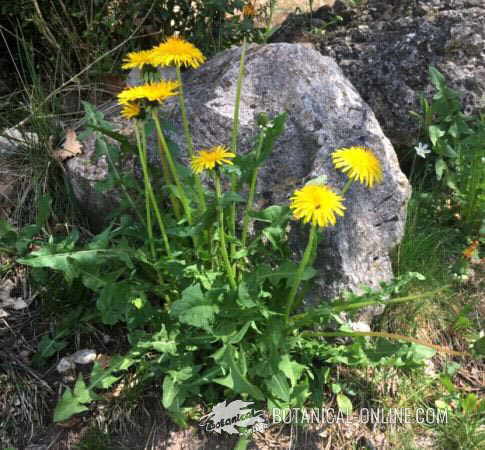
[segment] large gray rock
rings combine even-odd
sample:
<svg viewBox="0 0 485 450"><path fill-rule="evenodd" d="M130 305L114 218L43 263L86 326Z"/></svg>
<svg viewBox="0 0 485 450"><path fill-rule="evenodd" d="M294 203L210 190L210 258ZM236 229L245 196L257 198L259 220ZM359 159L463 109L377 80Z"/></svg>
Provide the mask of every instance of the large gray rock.
<svg viewBox="0 0 485 450"><path fill-rule="evenodd" d="M291 15L272 38L272 42L292 42L311 41L321 53L334 58L365 101L370 105L386 134L394 145L410 146L415 143L420 125L409 112L421 110L419 98L422 93L429 99L434 91L428 76L428 65L433 65L445 75L448 85L461 93L463 109L467 115L485 110L485 0L365 0L359 8L349 8L341 0L337 0L333 9L323 7L313 14L313 21L324 20L327 24L339 14L344 20L334 26L327 27L323 35L308 33L310 17Z"/></svg>
<svg viewBox="0 0 485 450"><path fill-rule="evenodd" d="M273 154L262 169L258 181L258 195L268 204L287 204L293 191L315 176L327 175L329 184L340 190L347 178L333 168L330 155L336 148L359 145L372 147L382 164L385 180L371 190L356 183L346 195L346 215L332 228L327 229L315 263L318 270L318 291L313 293L310 300L319 301L333 297L344 289L357 289L361 284L374 286L393 277L388 253L402 238L406 215L406 203L410 194L410 185L401 171L392 145L383 133L372 111L359 95L332 58L322 56L313 49L297 44L272 44L267 46L251 45L247 50L246 71L241 100L239 152L247 152L257 133L256 117L261 111L274 115L285 111L289 114L284 133L277 143ZM187 74L184 87L188 114L196 148L204 148L216 145L229 145L241 48L234 48L217 55L197 70ZM292 241L299 256L306 243L307 229L292 221ZM164 107L175 128L182 130L177 99L172 98ZM186 149L182 132L170 136L181 148ZM130 126L118 117L113 119L126 130ZM85 145L86 155L94 152ZM151 154L156 155L158 151L154 147Z"/></svg>

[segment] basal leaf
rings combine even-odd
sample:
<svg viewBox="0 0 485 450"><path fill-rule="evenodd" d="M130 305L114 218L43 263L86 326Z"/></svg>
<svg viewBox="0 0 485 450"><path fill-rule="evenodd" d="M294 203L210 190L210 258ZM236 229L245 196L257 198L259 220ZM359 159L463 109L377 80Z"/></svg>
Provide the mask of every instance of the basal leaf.
<svg viewBox="0 0 485 450"><path fill-rule="evenodd" d="M68 419L72 416L81 412L87 411L88 409L85 405L81 404L77 398L73 394L70 388L67 388L64 392L54 411L54 422L60 422Z"/></svg>
<svg viewBox="0 0 485 450"><path fill-rule="evenodd" d="M241 370L236 363L234 357L234 352L233 347L229 345L225 349L224 356L222 358L229 368L229 373L226 377L214 379L215 382L231 389L235 392L241 394L246 393L256 400L264 400L265 397L261 390L256 386L248 381L246 377L242 374Z"/></svg>
<svg viewBox="0 0 485 450"><path fill-rule="evenodd" d="M162 388L162 403L164 408L169 409L172 405L179 392L179 387L175 381L169 374L164 377Z"/></svg>
<svg viewBox="0 0 485 450"><path fill-rule="evenodd" d="M279 361L278 367L286 376L290 381L292 387L296 386L302 374L306 367L297 362L290 359L290 354L286 354L282 356L280 363Z"/></svg>
<svg viewBox="0 0 485 450"><path fill-rule="evenodd" d="M290 387L288 384L286 377L284 373L280 371L276 372L270 379L265 381L265 383L272 395L288 403L290 399Z"/></svg>
<svg viewBox="0 0 485 450"><path fill-rule="evenodd" d="M154 334L150 343L150 344L153 349L162 353L168 353L175 356L177 355L177 345L176 334L172 333L169 337L169 335L164 324L162 324L162 329L158 333Z"/></svg>
<svg viewBox="0 0 485 450"><path fill-rule="evenodd" d="M196 284L185 289L182 293L182 298L173 303L171 310L171 315L178 318L180 322L210 331L215 316L219 311L219 307L211 302L202 292L199 284Z"/></svg>
<svg viewBox="0 0 485 450"><path fill-rule="evenodd" d="M87 388L83 378L80 373L74 387L74 395L79 402L80 403L89 403L96 400L99 397L96 395Z"/></svg>
<svg viewBox="0 0 485 450"><path fill-rule="evenodd" d="M119 321L124 319L127 310L130 306L129 298L132 296L131 285L126 282L113 282L105 285L97 299L96 306L101 315L102 322L108 325L113 325Z"/></svg>

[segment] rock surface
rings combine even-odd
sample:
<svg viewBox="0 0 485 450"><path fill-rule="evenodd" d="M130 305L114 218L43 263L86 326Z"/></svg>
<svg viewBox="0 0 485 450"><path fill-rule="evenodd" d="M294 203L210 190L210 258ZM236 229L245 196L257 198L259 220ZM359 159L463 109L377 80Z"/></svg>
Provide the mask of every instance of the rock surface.
<svg viewBox="0 0 485 450"><path fill-rule="evenodd" d="M337 0L333 9L322 7L312 15L313 21L322 20L327 24L338 15L343 19L339 24L327 26L324 34L309 33L309 17L292 15L272 37L271 42L312 42L321 53L334 58L362 97L370 106L393 144L399 146L415 145L420 125L408 111L421 112L419 101L420 93L430 98L433 91L428 75L428 66L432 65L445 75L448 85L461 93L465 113L470 114L485 110L485 2L481 0L368 0L363 2L359 8L350 8L341 1Z"/></svg>
<svg viewBox="0 0 485 450"><path fill-rule="evenodd" d="M327 229L315 263L318 272L318 292L312 293L313 301L331 298L343 289L356 289L361 285L378 286L379 282L393 278L388 251L400 241L404 229L407 201L411 191L408 181L401 171L392 145L384 135L372 111L345 77L333 59L321 55L313 49L297 44L274 44L262 46L252 44L248 49L246 60L246 77L243 85L241 102L239 152L248 151L257 133L256 117L261 111L273 115L287 111L288 117L284 133L277 142L274 152L261 171L258 183L259 198L265 198L265 206L287 203L295 188L302 187L306 181L325 174L333 187L341 189L347 178L333 168L330 155L336 148L360 145L371 147L382 163L385 181L371 190L360 185L354 185L347 194L345 217L335 227ZM187 109L196 148L204 148L216 145L229 145L241 48L233 48L218 55L198 69L187 74L184 87ZM307 229L292 221L292 240L298 255L305 246ZM173 98L163 108L177 130L182 130L177 99ZM182 149L186 148L182 132L170 136ZM85 145L86 154L92 154L89 148ZM158 153L154 146L152 154Z"/></svg>

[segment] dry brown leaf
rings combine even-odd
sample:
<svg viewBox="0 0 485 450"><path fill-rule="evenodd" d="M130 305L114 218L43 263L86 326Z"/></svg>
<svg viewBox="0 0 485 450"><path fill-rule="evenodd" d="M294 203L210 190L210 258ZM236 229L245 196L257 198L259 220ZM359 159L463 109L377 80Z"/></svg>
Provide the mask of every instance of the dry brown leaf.
<svg viewBox="0 0 485 450"><path fill-rule="evenodd" d="M107 369L108 368L112 357L108 355L102 354L97 354L95 360L95 361L99 363L99 364L103 369Z"/></svg>
<svg viewBox="0 0 485 450"><path fill-rule="evenodd" d="M63 161L74 156L78 155L82 153L82 146L78 139L75 131L69 128L66 133L66 138L64 143L61 149L58 149L53 152L53 156L60 161Z"/></svg>

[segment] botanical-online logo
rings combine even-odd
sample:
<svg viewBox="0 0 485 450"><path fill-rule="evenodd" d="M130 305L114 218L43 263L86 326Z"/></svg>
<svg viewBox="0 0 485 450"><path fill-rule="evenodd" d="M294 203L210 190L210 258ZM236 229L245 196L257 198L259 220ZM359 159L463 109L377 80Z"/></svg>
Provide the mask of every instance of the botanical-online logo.
<svg viewBox="0 0 485 450"><path fill-rule="evenodd" d="M253 432L260 432L269 427L262 415L263 410L255 411L246 407L253 404L253 402L246 402L239 400L235 400L226 405L226 400L215 405L210 413L202 417L199 425L207 431L215 432L219 434L223 431L229 434L250 434ZM247 428L245 432L237 429L236 427Z"/></svg>

